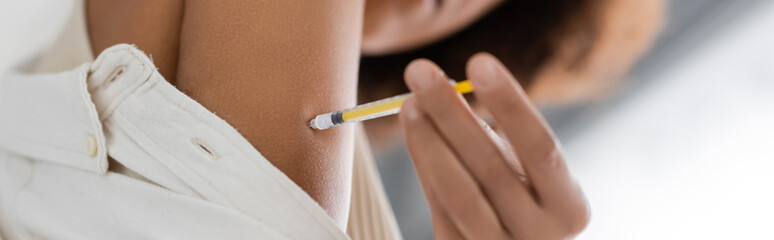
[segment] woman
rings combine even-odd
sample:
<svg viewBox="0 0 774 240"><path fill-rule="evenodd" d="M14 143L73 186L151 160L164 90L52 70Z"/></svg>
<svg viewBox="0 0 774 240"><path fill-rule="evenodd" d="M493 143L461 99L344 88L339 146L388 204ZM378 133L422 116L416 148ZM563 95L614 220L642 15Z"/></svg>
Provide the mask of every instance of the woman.
<svg viewBox="0 0 774 240"><path fill-rule="evenodd" d="M85 10L92 53L104 52L88 69L86 82L97 109L92 111L105 126L103 137L100 122L95 123L96 137L85 138L89 156L100 158L97 174L111 167L104 179L70 173L38 162L46 158L7 140L6 164L31 169L32 176L4 175L12 179L26 179L27 183L8 187L33 204L42 197L31 193L48 193L56 183L51 176L82 180L94 186L108 182L105 192L90 199L96 203L101 199L120 201L137 213L117 211L117 216L132 216L163 227L148 232L148 225L122 219L76 218L93 224L74 223L65 233L98 233L79 227L102 223L128 236L180 234L188 230L191 238L205 230L191 227L223 223L234 223L211 229L211 235L227 228L232 236L251 236L308 238L320 233L331 238L343 237L330 226L347 227L351 184L354 128L346 126L316 133L304 125L312 115L354 105L358 62L361 49L372 54L408 50L442 39L465 27L503 3L498 1L355 1L347 2L285 1L269 3L250 1L168 1L88 1ZM431 203L437 236L474 238L535 236L566 237L581 231L588 215L582 195L570 179L547 128L502 66L489 56L480 55L471 60L467 72L477 90L477 96L506 132L529 177L529 184L524 185L508 167L507 156L479 124L458 96L449 94L439 69L424 61L415 62L405 71L408 84L418 97L407 103L403 116L409 146ZM52 220L62 216L35 215L29 207L8 215L3 233L12 236L60 236L62 221L49 221L51 225L30 223L29 215ZM18 116L0 124L9 132L16 133L20 125L38 126L25 121L28 114L10 106L6 110ZM334 221L327 222L294 185L283 182L286 175ZM149 80L135 84L125 79L158 66L158 73L149 73ZM189 198L180 199L125 179L122 175ZM122 42L134 43L154 59L153 64L129 46L108 47ZM451 162L448 168L425 168L431 161ZM123 195L148 192L159 194L127 200ZM456 145L460 139L479 139L480 145ZM455 198L448 184L453 184L468 197ZM111 90L111 86L126 86L128 97ZM149 216L152 206L162 206L156 210L175 213ZM193 221L185 216L214 216L203 222ZM122 207L99 206L96 212L110 212ZM171 85L158 82L166 80L192 99L181 97ZM449 135L449 127L466 129L455 135ZM178 144L178 139L167 136L186 136L186 145ZM451 116L454 122L438 121L438 116ZM140 205L145 199L159 201L154 205ZM202 156L190 154L190 145L199 150ZM525 127L531 130L522 136L514 135ZM194 161L204 156L217 163ZM30 82L8 80L12 85ZM487 157L472 164L477 155ZM231 143L239 150L228 151ZM274 193L278 199L268 199Z"/></svg>

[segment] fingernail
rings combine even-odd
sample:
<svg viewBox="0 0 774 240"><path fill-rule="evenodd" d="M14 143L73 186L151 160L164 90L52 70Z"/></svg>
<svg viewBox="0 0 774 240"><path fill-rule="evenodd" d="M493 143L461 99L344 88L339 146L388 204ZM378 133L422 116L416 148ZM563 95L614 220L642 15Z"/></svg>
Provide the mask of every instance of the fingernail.
<svg viewBox="0 0 774 240"><path fill-rule="evenodd" d="M422 91L430 87L430 86L436 79L440 75L444 74L440 72L433 66L420 66L418 63L417 66L413 66L410 70L411 83L412 81L415 89L412 90L418 91ZM422 65L428 65L430 64L424 63L419 63Z"/></svg>
<svg viewBox="0 0 774 240"><path fill-rule="evenodd" d="M402 111L404 111L406 116L408 120L415 120L419 118L420 114L415 103L412 101L416 101L412 99L411 99L404 103L404 104L401 110Z"/></svg>
<svg viewBox="0 0 774 240"><path fill-rule="evenodd" d="M481 60L480 66L481 70L481 74L480 79L476 79L479 86L474 86L480 89L492 87L495 83L497 76L497 67L495 62L491 58L487 57Z"/></svg>

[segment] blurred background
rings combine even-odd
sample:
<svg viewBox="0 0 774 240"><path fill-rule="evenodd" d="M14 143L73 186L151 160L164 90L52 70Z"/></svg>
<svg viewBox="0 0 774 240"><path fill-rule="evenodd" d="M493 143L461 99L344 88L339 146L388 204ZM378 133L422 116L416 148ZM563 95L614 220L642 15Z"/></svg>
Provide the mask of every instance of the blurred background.
<svg viewBox="0 0 774 240"><path fill-rule="evenodd" d="M592 222L579 239L774 239L774 145L774 0L671 0L665 27L653 48L636 66L618 92L601 101L559 108L543 108L543 112L564 145L571 170L587 194L592 210ZM405 239L433 239L428 208L405 148L397 148L380 154L377 158L379 169ZM23 56L18 55L43 45L47 35L56 33L50 22L64 22L67 13L50 7L47 13L35 4L60 4L59 1L0 1L0 32L15 34L0 45L0 71ZM1 6L11 3L15 8Z"/></svg>
<svg viewBox="0 0 774 240"><path fill-rule="evenodd" d="M571 170L584 189L592 208L592 217L589 227L578 239L774 239L774 141L774 0L671 0L664 28L652 50L639 62L616 93L602 101L559 108L543 108L543 112L564 146ZM433 239L429 210L405 148L399 148L376 156L379 169L405 239Z"/></svg>

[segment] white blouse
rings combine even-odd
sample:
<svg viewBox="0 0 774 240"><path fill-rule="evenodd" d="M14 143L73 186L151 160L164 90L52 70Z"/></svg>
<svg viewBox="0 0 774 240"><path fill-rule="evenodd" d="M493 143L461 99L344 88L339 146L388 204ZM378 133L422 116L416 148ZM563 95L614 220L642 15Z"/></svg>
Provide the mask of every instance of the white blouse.
<svg viewBox="0 0 774 240"><path fill-rule="evenodd" d="M349 239L400 239L399 231L360 128L355 156L350 217L347 233L338 228L317 203L265 158L231 126L165 81L145 54L131 45L116 45L104 51L93 62L85 26L83 1L75 1L73 14L52 47L31 60L0 77L0 238L18 239Z"/></svg>

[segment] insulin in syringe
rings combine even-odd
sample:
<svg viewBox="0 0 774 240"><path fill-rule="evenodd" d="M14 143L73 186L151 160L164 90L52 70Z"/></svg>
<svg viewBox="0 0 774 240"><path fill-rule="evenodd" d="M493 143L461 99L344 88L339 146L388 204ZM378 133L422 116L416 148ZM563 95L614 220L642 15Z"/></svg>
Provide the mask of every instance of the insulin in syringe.
<svg viewBox="0 0 774 240"><path fill-rule="evenodd" d="M319 130L327 129L333 127L352 122L358 122L381 117L398 113L404 101L413 96L412 92L376 101L360 105L347 109L318 115L307 124L312 128ZM473 91L472 84L467 80L453 84L456 91L462 94L468 93Z"/></svg>

